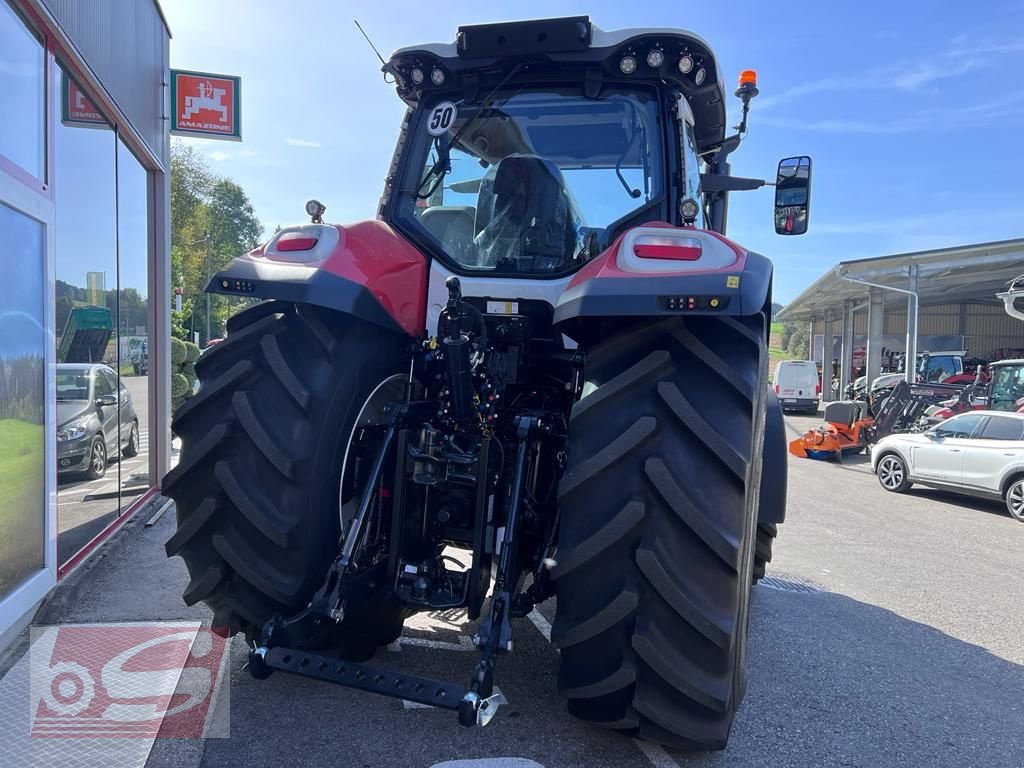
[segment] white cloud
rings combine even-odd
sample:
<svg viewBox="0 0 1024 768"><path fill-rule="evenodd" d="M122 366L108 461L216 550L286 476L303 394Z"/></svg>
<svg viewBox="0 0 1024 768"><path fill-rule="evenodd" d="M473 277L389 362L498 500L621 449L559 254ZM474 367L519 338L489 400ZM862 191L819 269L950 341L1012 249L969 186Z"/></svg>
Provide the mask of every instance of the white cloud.
<svg viewBox="0 0 1024 768"><path fill-rule="evenodd" d="M286 138L285 143L292 146L310 148L320 148L322 145L318 142L297 138Z"/></svg>
<svg viewBox="0 0 1024 768"><path fill-rule="evenodd" d="M942 81L956 78L995 65L991 56L1024 51L1024 40L970 42L966 35L958 35L951 40L952 48L941 55L903 61L851 74L832 76L808 82L777 94L764 96L758 100L757 108L762 111L778 104L788 103L806 95L830 92L899 90L904 91L919 91Z"/></svg>
<svg viewBox="0 0 1024 768"><path fill-rule="evenodd" d="M255 157L260 153L253 149L247 148L239 151L238 153L238 157L243 158L250 158Z"/></svg>
<svg viewBox="0 0 1024 768"><path fill-rule="evenodd" d="M216 150L216 151L207 152L207 156L211 159L217 162L222 162L229 158L230 154L224 151Z"/></svg>
<svg viewBox="0 0 1024 768"><path fill-rule="evenodd" d="M887 135L969 128L976 127L985 128L1004 118L1015 118L1024 115L1024 92L1016 92L992 101L940 109L930 109L885 120L868 120L841 118L805 119L777 117L770 114L758 117L758 123L780 128L834 134L854 134Z"/></svg>

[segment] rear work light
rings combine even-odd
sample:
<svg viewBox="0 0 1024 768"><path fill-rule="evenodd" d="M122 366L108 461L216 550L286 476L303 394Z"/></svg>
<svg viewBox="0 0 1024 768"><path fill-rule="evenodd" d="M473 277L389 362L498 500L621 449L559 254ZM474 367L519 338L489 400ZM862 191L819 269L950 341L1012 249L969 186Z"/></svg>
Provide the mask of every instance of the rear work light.
<svg viewBox="0 0 1024 768"><path fill-rule="evenodd" d="M312 249L317 245L319 238L308 234L304 232L290 232L284 234L279 237L275 244L276 251L282 252L307 251Z"/></svg>
<svg viewBox="0 0 1024 768"><path fill-rule="evenodd" d="M666 235L641 235L636 238L633 245L634 254L640 258L685 261L695 261L700 259L702 252L702 245L700 239L693 237Z"/></svg>

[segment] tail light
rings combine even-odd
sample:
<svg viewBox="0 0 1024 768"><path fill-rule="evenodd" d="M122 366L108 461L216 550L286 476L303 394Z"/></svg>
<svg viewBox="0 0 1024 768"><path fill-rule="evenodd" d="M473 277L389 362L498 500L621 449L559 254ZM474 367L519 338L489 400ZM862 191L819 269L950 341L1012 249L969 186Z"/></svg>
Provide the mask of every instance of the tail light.
<svg viewBox="0 0 1024 768"><path fill-rule="evenodd" d="M319 241L319 238L302 231L296 231L283 234L279 237L274 245L277 251L283 252L306 251L313 249Z"/></svg>
<svg viewBox="0 0 1024 768"><path fill-rule="evenodd" d="M820 396L821 392L821 386L820 382L816 384L816 388L815 392L816 396Z"/></svg>
<svg viewBox="0 0 1024 768"><path fill-rule="evenodd" d="M698 238L685 236L671 235L643 235L636 237L633 246L633 252L638 258L686 261L695 261L700 259L702 252L702 243Z"/></svg>
<svg viewBox="0 0 1024 768"><path fill-rule="evenodd" d="M776 383L774 387L774 388L776 395L778 395L780 391L780 385Z"/></svg>

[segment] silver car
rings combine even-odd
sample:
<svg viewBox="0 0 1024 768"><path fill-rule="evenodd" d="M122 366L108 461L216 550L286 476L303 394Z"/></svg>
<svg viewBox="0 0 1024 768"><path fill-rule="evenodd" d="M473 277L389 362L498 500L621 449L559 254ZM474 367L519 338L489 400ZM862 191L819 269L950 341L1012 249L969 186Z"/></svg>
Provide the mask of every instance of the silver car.
<svg viewBox="0 0 1024 768"><path fill-rule="evenodd" d="M58 474L84 472L89 479L103 478L110 460L119 454L127 458L137 455L139 448L139 432L138 419L128 390L120 383L114 370L104 364L81 364L66 363L57 365L56 379L57 421L57 456Z"/></svg>
<svg viewBox="0 0 1024 768"><path fill-rule="evenodd" d="M992 411L971 411L950 418L922 433L888 435L873 446L871 454L872 468L884 489L897 493L906 492L914 483L969 495L1003 500L1010 515L1024 523L1024 414Z"/></svg>

